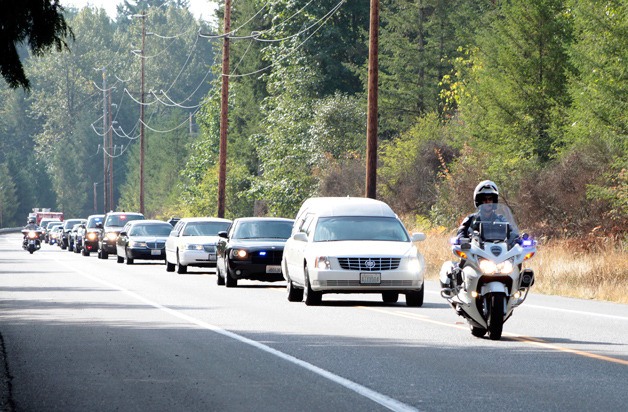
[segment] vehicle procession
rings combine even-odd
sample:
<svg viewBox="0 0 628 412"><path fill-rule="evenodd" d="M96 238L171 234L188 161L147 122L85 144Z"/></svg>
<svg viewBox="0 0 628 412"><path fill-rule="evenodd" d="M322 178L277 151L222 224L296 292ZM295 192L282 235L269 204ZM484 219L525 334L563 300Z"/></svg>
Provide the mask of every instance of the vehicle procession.
<svg viewBox="0 0 628 412"><path fill-rule="evenodd" d="M425 233L410 233L388 204L375 199L354 197L319 197L305 200L294 219L271 217L244 217L231 220L213 217L172 218L168 221L148 219L141 213L117 211L80 218L63 219L63 215L42 217L36 214L29 216L29 224L24 229L23 247L31 253L41 248L41 242L86 257L94 255L103 260L115 255L118 264L132 265L138 260L164 264L165 271L185 275L190 267L209 268L215 271L217 285L234 288L241 279L266 282L285 281L288 302L304 302L308 306L320 305L324 294L366 293L380 294L384 303L393 304L404 294L407 307L422 307L425 294L425 260L417 245L426 239ZM487 335L492 341L501 339L504 322L511 317L514 308L522 304L534 282L534 272L523 264L536 253L536 242L527 234L520 234L511 212L505 204L497 203L497 189L491 181L479 183L474 196L477 212L469 217L472 221L452 240L452 252L461 262L445 261L440 272L441 295L460 317L465 319L473 336L480 337Z"/></svg>

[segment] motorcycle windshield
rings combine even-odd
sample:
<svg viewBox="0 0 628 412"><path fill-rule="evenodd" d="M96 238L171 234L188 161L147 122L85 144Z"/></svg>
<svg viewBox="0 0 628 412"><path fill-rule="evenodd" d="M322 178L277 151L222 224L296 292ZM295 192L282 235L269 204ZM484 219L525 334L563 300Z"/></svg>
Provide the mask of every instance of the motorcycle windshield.
<svg viewBox="0 0 628 412"><path fill-rule="evenodd" d="M504 241L510 239L514 234L518 234L519 231L513 215L510 209L507 205L500 203L486 203L479 206L476 212L478 217L478 228L482 239L486 241Z"/></svg>

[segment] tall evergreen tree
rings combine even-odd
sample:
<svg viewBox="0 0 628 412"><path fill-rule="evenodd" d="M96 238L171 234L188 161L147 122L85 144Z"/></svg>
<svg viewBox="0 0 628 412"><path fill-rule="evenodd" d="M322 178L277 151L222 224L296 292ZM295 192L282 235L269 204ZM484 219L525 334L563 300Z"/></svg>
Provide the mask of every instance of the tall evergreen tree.
<svg viewBox="0 0 628 412"><path fill-rule="evenodd" d="M94 129L102 134L102 114L103 94L93 79L99 79L96 70L111 62L115 62L114 49L114 27L104 11L86 8L69 19L74 28L76 37L70 52L55 53L33 60L29 66L29 73L34 83L31 102L31 110L42 124L42 128L36 137L36 149L37 155L51 179L57 198L57 205L70 215L81 216L93 210L92 192L93 182L102 181L102 162L95 161L97 151L102 155L102 137L95 135Z"/></svg>
<svg viewBox="0 0 628 412"><path fill-rule="evenodd" d="M587 154L597 153L597 159L606 172L590 176L586 201L602 202L606 205L605 220L606 226L612 226L614 231L621 231L628 223L628 73L626 69L628 58L628 8L625 1L594 0L585 2L571 0L567 2L574 22L575 40L569 50L570 60L576 69L569 79L569 91L574 103L569 111L570 119L566 127L567 138L577 150Z"/></svg>
<svg viewBox="0 0 628 412"><path fill-rule="evenodd" d="M550 160L563 142L562 127L566 119L564 109L570 105L570 99L567 90L566 74L570 69L567 50L571 42L571 20L566 13L563 0L537 0L527 1L517 0L503 3L499 12L492 15L479 35L472 73L467 85L470 98L463 100L462 117L469 126L472 135L495 155L495 164L501 167L513 167L512 159L538 159L541 163Z"/></svg>
<svg viewBox="0 0 628 412"><path fill-rule="evenodd" d="M17 215L18 205L17 190L9 169L6 163L0 163L0 228L9 227L17 227L24 222L19 220Z"/></svg>
<svg viewBox="0 0 628 412"><path fill-rule="evenodd" d="M452 70L452 62L460 53L459 49L468 47L472 42L478 25L484 14L493 9L492 3L474 0L457 0L453 1L433 0L385 0L382 4L382 23L380 47L380 107L381 121L380 134L385 137L392 137L410 128L420 116L433 112L441 113L442 107L439 96L443 77Z"/></svg>
<svg viewBox="0 0 628 412"><path fill-rule="evenodd" d="M574 22L576 40L569 49L570 59L576 70L570 78L569 91L573 101L573 107L570 111L571 121L567 132L573 140L605 139L609 144L615 144L615 150L628 150L628 73L626 69L628 58L628 8L625 1L592 0L585 2L569 0L569 10Z"/></svg>
<svg viewBox="0 0 628 412"><path fill-rule="evenodd" d="M18 50L21 44L26 43L33 54L39 56L43 55L53 47L59 52L66 46L65 38L72 35L71 29L67 26L59 0L50 0L40 1L30 0L26 1L3 1L0 17L0 72L9 85L13 88L22 87L29 90L30 82L24 71Z"/></svg>

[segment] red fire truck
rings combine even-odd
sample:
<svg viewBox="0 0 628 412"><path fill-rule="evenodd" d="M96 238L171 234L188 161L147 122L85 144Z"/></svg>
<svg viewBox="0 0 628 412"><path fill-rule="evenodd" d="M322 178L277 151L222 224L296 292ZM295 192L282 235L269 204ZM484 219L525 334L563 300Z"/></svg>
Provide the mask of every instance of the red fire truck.
<svg viewBox="0 0 628 412"><path fill-rule="evenodd" d="M37 208L33 208L33 212L29 213L29 217L35 217L37 225L39 225L42 219L57 219L61 221L65 220L63 212L53 212L45 208L41 209Z"/></svg>

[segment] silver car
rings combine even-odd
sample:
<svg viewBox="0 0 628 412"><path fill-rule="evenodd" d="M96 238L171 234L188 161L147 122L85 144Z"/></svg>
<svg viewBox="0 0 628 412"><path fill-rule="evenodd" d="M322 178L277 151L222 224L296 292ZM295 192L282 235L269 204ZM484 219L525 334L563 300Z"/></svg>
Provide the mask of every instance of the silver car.
<svg viewBox="0 0 628 412"><path fill-rule="evenodd" d="M231 224L231 220L218 218L205 217L181 218L175 225L166 242L166 269L169 273L176 270L179 274L187 273L188 266L216 268L216 246L218 239L218 232L226 231Z"/></svg>

